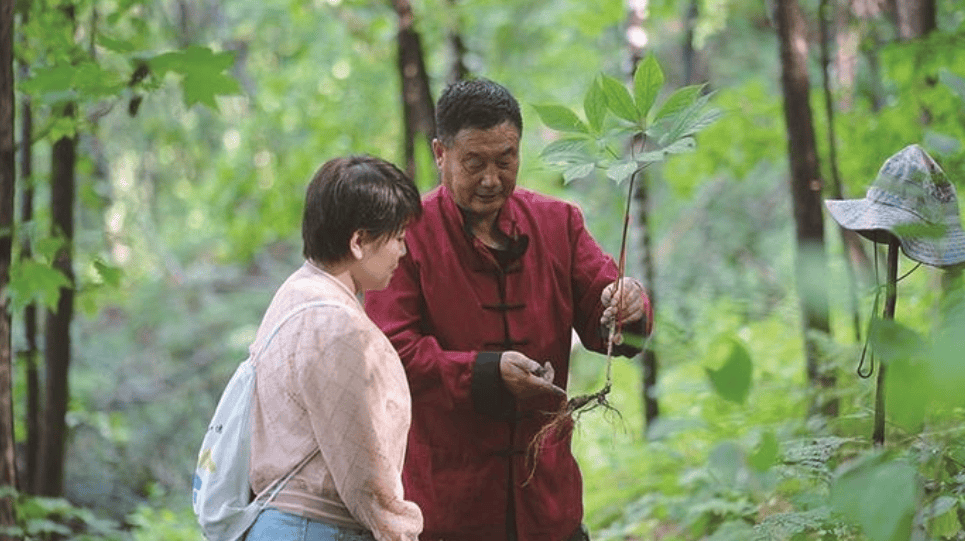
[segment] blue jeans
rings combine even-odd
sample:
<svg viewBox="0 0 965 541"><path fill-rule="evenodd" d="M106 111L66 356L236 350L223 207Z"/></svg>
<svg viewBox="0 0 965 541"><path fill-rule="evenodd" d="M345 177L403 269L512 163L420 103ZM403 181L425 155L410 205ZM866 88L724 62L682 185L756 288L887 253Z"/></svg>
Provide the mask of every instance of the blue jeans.
<svg viewBox="0 0 965 541"><path fill-rule="evenodd" d="M268 506L258 517L246 537L246 541L374 541L374 537L367 531L342 527L310 519L281 511Z"/></svg>

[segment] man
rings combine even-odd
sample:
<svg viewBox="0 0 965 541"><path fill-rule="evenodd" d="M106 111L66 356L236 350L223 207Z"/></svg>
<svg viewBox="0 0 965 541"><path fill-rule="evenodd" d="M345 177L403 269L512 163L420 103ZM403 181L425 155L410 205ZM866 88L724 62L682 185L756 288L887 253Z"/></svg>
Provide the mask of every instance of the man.
<svg viewBox="0 0 965 541"><path fill-rule="evenodd" d="M463 541L564 541L584 539L581 474L570 450L571 425L545 439L535 455L528 450L538 432L562 406L565 398L572 330L576 330L584 345L598 352L606 352L608 330L618 311L627 332L648 333L653 314L640 282L627 278L616 288L617 267L586 231L580 211L573 205L516 187L522 120L517 100L503 87L486 79L456 83L445 90L437 106L437 136L432 147L443 185L423 197L423 217L409 228L406 239L409 249L387 289L366 296L366 310L394 344L406 369L413 401L413 417L403 478L407 498L418 503L425 517L423 540L453 539ZM618 353L630 356L639 351L626 346L615 346Z"/></svg>

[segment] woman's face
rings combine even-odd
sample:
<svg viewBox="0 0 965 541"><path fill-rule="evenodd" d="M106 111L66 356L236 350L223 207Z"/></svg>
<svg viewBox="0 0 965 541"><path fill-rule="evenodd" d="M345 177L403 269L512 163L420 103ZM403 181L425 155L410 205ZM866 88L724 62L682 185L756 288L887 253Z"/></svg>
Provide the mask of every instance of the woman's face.
<svg viewBox="0 0 965 541"><path fill-rule="evenodd" d="M389 237L383 237L370 240L361 240L360 245L362 256L356 261L352 275L358 293L370 290L377 290L385 288L389 282L400 258L406 253L405 236L405 227L401 230Z"/></svg>

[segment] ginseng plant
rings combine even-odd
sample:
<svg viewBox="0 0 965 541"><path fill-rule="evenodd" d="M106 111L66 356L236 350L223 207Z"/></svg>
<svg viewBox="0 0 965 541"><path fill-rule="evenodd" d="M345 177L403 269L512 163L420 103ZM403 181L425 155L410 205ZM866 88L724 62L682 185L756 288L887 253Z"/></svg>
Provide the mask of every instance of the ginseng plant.
<svg viewBox="0 0 965 541"><path fill-rule="evenodd" d="M657 99L664 85L664 74L653 54L638 63L633 77L631 90L615 77L602 74L594 79L583 100L584 120L570 108L559 104L537 105L535 109L545 126L563 134L543 148L541 155L545 163L562 171L564 183L603 173L618 186L628 181L625 205L615 298L619 299L625 270L631 202L635 183L646 168L671 156L696 151L695 135L721 117L720 110L709 106L710 94L705 92L705 85L694 85L682 87L670 93L658 106ZM622 316L618 313L609 331L606 365L606 384L596 393L571 397L535 437L533 444L535 452L547 436L582 412L601 406L613 411L606 398L610 390L614 340L621 335L620 322Z"/></svg>

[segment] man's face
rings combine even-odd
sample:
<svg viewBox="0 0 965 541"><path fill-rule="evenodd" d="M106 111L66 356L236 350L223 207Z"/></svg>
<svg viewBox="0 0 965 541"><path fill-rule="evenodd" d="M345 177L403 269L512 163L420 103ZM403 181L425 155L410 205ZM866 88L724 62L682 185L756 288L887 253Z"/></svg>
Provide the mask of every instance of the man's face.
<svg viewBox="0 0 965 541"><path fill-rule="evenodd" d="M519 132L511 122L504 123L485 130L471 128L460 130L449 147L437 139L433 141L433 150L436 163L440 171L442 183L450 189L458 206L480 218L494 217L514 190L519 166Z"/></svg>

